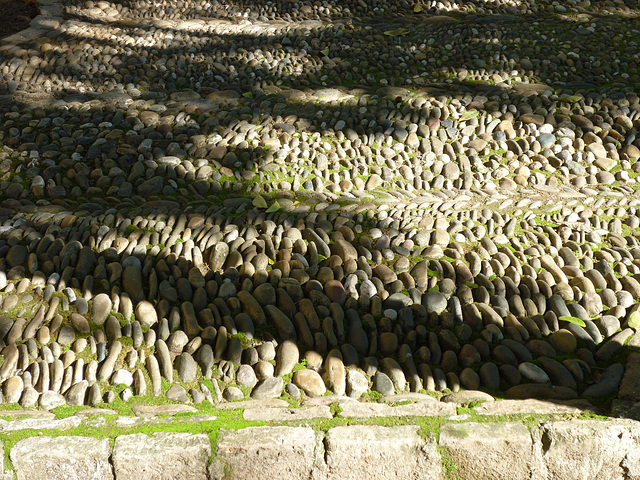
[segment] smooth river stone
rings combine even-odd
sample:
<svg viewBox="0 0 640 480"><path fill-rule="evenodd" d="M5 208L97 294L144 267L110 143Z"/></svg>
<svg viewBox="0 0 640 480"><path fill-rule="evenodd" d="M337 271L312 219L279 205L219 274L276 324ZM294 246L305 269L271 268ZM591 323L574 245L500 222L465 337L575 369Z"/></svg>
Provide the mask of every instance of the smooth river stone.
<svg viewBox="0 0 640 480"><path fill-rule="evenodd" d="M313 370L307 369L296 371L293 377L293 383L311 397L318 397L324 395L326 392L326 386L321 376Z"/></svg>
<svg viewBox="0 0 640 480"><path fill-rule="evenodd" d="M97 325L102 325L105 321L110 313L112 308L112 303L110 297L106 294L102 293L95 296L93 300L93 304L92 313L93 322Z"/></svg>

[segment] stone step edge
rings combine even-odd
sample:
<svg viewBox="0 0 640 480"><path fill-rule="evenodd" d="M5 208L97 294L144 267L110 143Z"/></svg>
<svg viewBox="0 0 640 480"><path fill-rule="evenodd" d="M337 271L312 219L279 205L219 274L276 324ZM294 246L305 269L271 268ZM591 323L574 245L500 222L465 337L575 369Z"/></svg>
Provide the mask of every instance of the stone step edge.
<svg viewBox="0 0 640 480"><path fill-rule="evenodd" d="M8 50L25 42L31 41L41 37L46 36L47 32L58 28L63 22L64 5L62 0L38 0L39 14L31 20L29 27L10 36L0 39L0 51Z"/></svg>
<svg viewBox="0 0 640 480"><path fill-rule="evenodd" d="M635 401L615 399L612 405L614 412L604 411L585 399L564 400L514 399L496 399L481 391L468 390L448 394L439 399L426 394L414 393L401 393L382 397L379 401L360 401L350 397L333 395L309 398L299 406L295 406L282 399L252 399L230 402L220 402L209 405L204 409L199 409L192 405L177 403L150 405L141 404L132 406L133 417L120 415L118 411L109 408L95 407L83 407L69 416L58 419L77 417L82 419L108 415L124 418L135 418L172 417L179 414L208 415L217 411L242 410L245 420L284 422L297 419L333 418L332 407L338 407L339 416L357 418L388 417L432 417L453 416L469 413L486 416L523 415L580 415L586 413L620 416L635 405ZM1 426L24 420L55 421L57 416L54 412L43 409L14 409L4 410L0 407L0 432L5 429Z"/></svg>
<svg viewBox="0 0 640 480"><path fill-rule="evenodd" d="M5 469L4 462L0 466L0 478L60 479L73 478L113 479L138 478L208 479L297 478L327 479L376 478L480 479L499 478L521 479L536 478L572 479L585 478L637 478L640 473L640 421L614 419L573 419L534 424L519 422L467 422L442 425L438 432L420 431L418 425L385 426L371 425L336 426L322 432L309 427L261 426L220 430L214 446L207 434L167 433L118 435L114 440L79 436L35 436L23 439L10 446L8 454L13 470Z"/></svg>

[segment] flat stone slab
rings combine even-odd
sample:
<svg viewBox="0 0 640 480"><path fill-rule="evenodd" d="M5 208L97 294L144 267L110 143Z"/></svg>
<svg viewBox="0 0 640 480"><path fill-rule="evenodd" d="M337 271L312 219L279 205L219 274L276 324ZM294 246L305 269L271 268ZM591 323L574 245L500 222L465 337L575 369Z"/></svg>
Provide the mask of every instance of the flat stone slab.
<svg viewBox="0 0 640 480"><path fill-rule="evenodd" d="M532 439L528 429L520 423L480 423L470 422L458 424L448 424L443 426L440 434L439 443L440 448L446 450L451 462L455 467L455 477L463 480L528 479L532 478Z"/></svg>
<svg viewBox="0 0 640 480"><path fill-rule="evenodd" d="M61 17L54 17L42 15L38 15L31 20L30 25L31 27L38 28L44 30L51 30L56 29L62 24L63 20Z"/></svg>
<svg viewBox="0 0 640 480"><path fill-rule="evenodd" d="M0 431L12 431L28 429L41 430L47 429L58 430L68 430L76 427L81 424L81 418L74 416L64 418L62 419L30 418L8 421L4 420L0 420Z"/></svg>
<svg viewBox="0 0 640 480"><path fill-rule="evenodd" d="M332 88L325 88L314 91L311 98L320 102L326 102L339 101L351 98L353 96L338 89Z"/></svg>
<svg viewBox="0 0 640 480"><path fill-rule="evenodd" d="M494 402L496 398L486 393L481 391L467 390L462 391L454 392L442 397L441 401L447 403L452 403L461 404L475 402Z"/></svg>
<svg viewBox="0 0 640 480"><path fill-rule="evenodd" d="M143 424L147 419L140 417L123 416L119 417L115 420L115 424L118 426L128 427Z"/></svg>
<svg viewBox="0 0 640 480"><path fill-rule="evenodd" d="M439 401L432 396L425 394L410 392L408 393L404 393L384 396L379 400L382 402L387 403L404 402L408 401L415 402L435 402Z"/></svg>
<svg viewBox="0 0 640 480"><path fill-rule="evenodd" d="M542 93L546 91L553 91L553 88L545 84L539 83L533 83L529 84L522 83L518 84L514 84L512 88L518 95L527 96L538 94Z"/></svg>
<svg viewBox="0 0 640 480"><path fill-rule="evenodd" d="M241 401L233 402L224 402L216 404L215 407L219 409L236 409L259 408L280 408L289 407L289 403L284 400L273 398L275 399L263 399L259 400L251 399Z"/></svg>
<svg viewBox="0 0 640 480"><path fill-rule="evenodd" d="M561 401L548 402L534 399L526 399L522 400L504 400L492 402L487 402L474 408L477 413L483 415L499 415L522 414L579 414L585 411L592 411L596 409L591 403L585 400Z"/></svg>
<svg viewBox="0 0 640 480"><path fill-rule="evenodd" d="M267 426L265 427L249 427L238 430L221 430L218 438L217 453L217 460L212 464L210 474L212 479L232 478L237 479L279 479L310 478L313 469L315 464L316 452L320 450L322 434L308 427L301 427Z"/></svg>
<svg viewBox="0 0 640 480"><path fill-rule="evenodd" d="M619 399L634 401L640 401L640 382L638 382L638 378L640 378L640 353L631 353L628 357L624 374L618 394Z"/></svg>
<svg viewBox="0 0 640 480"><path fill-rule="evenodd" d="M89 437L73 436L52 437L44 436L26 438L16 443L10 450L10 458L16 473L17 480L110 480L114 478L109 460L111 450L108 439L98 439Z"/></svg>
<svg viewBox="0 0 640 480"><path fill-rule="evenodd" d="M17 418L26 417L30 418L51 419L55 419L55 414L51 412L42 410L2 410L0 413L0 417Z"/></svg>
<svg viewBox="0 0 640 480"><path fill-rule="evenodd" d="M207 463L211 454L210 438L204 434L172 433L157 433L149 436L143 434L123 435L116 438L114 446L112 459L115 475L118 480L166 479L183 480L207 479Z"/></svg>
<svg viewBox="0 0 640 480"><path fill-rule="evenodd" d="M353 398L345 396L331 395L325 395L327 396L315 397L307 398L303 403L304 406L312 406L329 405L336 402L341 404L346 402L347 403L357 403L357 400Z"/></svg>
<svg viewBox="0 0 640 480"><path fill-rule="evenodd" d="M374 426L358 426L334 427L328 431L325 442L326 478L338 480L383 479L442 479L440 461L440 457L436 450L435 440L427 440L418 436L418 426L409 425L392 427Z"/></svg>
<svg viewBox="0 0 640 480"><path fill-rule="evenodd" d="M196 408L188 405L176 404L172 404L170 405L162 405L148 406L140 405L132 407L132 409L135 415L141 417L148 417L160 415L174 415L184 413L192 413L197 412Z"/></svg>
<svg viewBox="0 0 640 480"><path fill-rule="evenodd" d="M286 408L253 408L244 410L243 417L245 420L256 421L283 421L300 420L316 418L332 418L333 416L329 406L314 406L312 407Z"/></svg>
<svg viewBox="0 0 640 480"><path fill-rule="evenodd" d="M387 404L373 403L346 402L340 404L342 410L341 415L344 417L357 417L361 418L376 417L393 417L416 416L448 416L456 414L456 408L454 404L446 404L435 400L432 402L422 402L393 406Z"/></svg>
<svg viewBox="0 0 640 480"><path fill-rule="evenodd" d="M640 420L640 403L627 400L619 400L617 399L612 402L610 415L613 417L622 418L627 418L635 420Z"/></svg>
<svg viewBox="0 0 640 480"><path fill-rule="evenodd" d="M43 28L37 27L30 27L26 29L0 40L1 50L7 50L12 47L19 44L36 39L37 38L45 35L48 30Z"/></svg>
<svg viewBox="0 0 640 480"><path fill-rule="evenodd" d="M640 478L640 454L638 447L640 443L640 423L630 420L572 420L554 422L544 425L538 439L544 470L539 472L539 478L580 479L590 478L605 479Z"/></svg>
<svg viewBox="0 0 640 480"><path fill-rule="evenodd" d="M75 412L75 416L83 417L87 417L107 415L116 415L118 414L115 410L103 408L88 408Z"/></svg>

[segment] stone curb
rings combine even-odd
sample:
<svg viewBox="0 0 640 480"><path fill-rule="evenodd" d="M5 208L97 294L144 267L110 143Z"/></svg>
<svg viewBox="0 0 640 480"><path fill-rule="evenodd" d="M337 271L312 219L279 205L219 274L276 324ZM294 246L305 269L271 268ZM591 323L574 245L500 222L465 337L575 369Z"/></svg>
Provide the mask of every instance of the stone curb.
<svg viewBox="0 0 640 480"><path fill-rule="evenodd" d="M519 422L487 423L468 422L444 425L439 433L420 432L417 425L391 426L356 425L330 428L325 434L310 427L264 426L221 430L215 446L206 434L171 433L118 435L112 447L108 439L77 436L37 436L21 440L10 448L9 454L14 470L1 470L1 479L82 479L109 480L157 478L219 480L268 478L349 479L371 478L434 479L456 478L461 480L550 478L564 480L591 478L625 479L640 478L640 423L632 420L575 420L555 421L529 426Z"/></svg>
<svg viewBox="0 0 640 480"><path fill-rule="evenodd" d="M31 20L30 27L0 40L0 51L4 50L8 50L22 43L34 40L43 36L49 31L57 29L63 21L63 3L59 0L39 0L38 5L41 13Z"/></svg>

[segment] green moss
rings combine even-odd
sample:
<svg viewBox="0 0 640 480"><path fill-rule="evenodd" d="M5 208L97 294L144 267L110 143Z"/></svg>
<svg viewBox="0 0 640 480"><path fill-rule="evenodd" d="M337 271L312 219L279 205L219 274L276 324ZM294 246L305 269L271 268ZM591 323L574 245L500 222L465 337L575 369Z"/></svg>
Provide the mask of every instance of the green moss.
<svg viewBox="0 0 640 480"><path fill-rule="evenodd" d="M136 231L140 229L136 226L134 225L128 225L125 230L123 236L127 236Z"/></svg>
<svg viewBox="0 0 640 480"><path fill-rule="evenodd" d="M361 398L362 400L370 402L379 402L383 395L379 392L372 390L367 390L369 391L365 392Z"/></svg>
<svg viewBox="0 0 640 480"><path fill-rule="evenodd" d="M444 448L439 447L435 448L440 456L442 468L443 470L442 474L446 480L460 480L461 478L458 473L459 467L453 460L449 454L448 450Z"/></svg>
<svg viewBox="0 0 640 480"><path fill-rule="evenodd" d="M340 417L342 412L342 408L340 406L339 402L334 402L330 404L330 411L333 417Z"/></svg>
<svg viewBox="0 0 640 480"><path fill-rule="evenodd" d="M149 435L160 432L202 434L206 434L210 438L212 446L212 452L215 452L218 436L221 428L234 430L251 426L265 425L266 422L245 421L242 416L243 411L239 409L233 410L219 410L210 405L200 404L196 413L187 413L174 416L171 420L131 426L123 426L116 423L117 416L113 415L101 416L106 421L102 422L84 422L78 427L66 430L48 429L28 429L4 432L0 433L0 439L3 443L5 448L5 468L11 468L9 453L10 449L20 440L34 436L46 435L51 437L68 436L84 436L96 438L108 438L112 443L119 435L132 434L142 434ZM56 408L56 415L62 418L69 416L78 411L81 407L63 407ZM215 419L208 420L188 421L192 416L204 414L215 416ZM114 403L108 407L117 407Z"/></svg>

